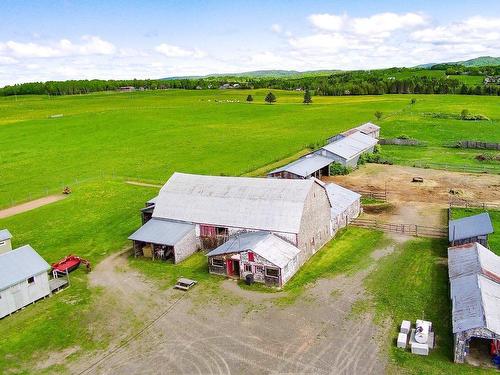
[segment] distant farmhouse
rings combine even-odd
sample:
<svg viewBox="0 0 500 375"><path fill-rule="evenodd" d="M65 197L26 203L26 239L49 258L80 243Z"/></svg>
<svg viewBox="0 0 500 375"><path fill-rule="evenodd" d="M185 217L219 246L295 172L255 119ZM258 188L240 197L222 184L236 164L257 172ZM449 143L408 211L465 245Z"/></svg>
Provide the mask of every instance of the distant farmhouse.
<svg viewBox="0 0 500 375"><path fill-rule="evenodd" d="M486 76L484 79L484 84L495 84L500 85L500 76Z"/></svg>
<svg viewBox="0 0 500 375"><path fill-rule="evenodd" d="M340 187L327 185L314 178L298 180L209 176L175 173L160 190L159 195L148 202L143 212L144 225L129 237L133 242L135 255L165 260L172 259L174 263L180 262L199 249L212 250L208 255L210 272L240 278L251 274L255 281L263 282L269 285L282 286L300 267L303 263L332 238L337 230L359 215L360 209L360 196Z"/></svg>
<svg viewBox="0 0 500 375"><path fill-rule="evenodd" d="M477 242L486 247L488 247L488 235L494 232L489 214L485 212L480 214L449 221L449 242L451 246L461 245L471 243Z"/></svg>
<svg viewBox="0 0 500 375"><path fill-rule="evenodd" d="M477 242L448 248L448 264L450 284L450 296L452 303L452 328L454 336L454 362L463 363L468 355L472 355L472 349L486 351L483 344L486 340L488 349L498 343L500 339L500 257Z"/></svg>
<svg viewBox="0 0 500 375"><path fill-rule="evenodd" d="M134 86L122 86L124 87L119 87L119 91L122 92L132 92L136 90Z"/></svg>
<svg viewBox="0 0 500 375"><path fill-rule="evenodd" d="M268 173L268 177L276 178L297 179L304 179L312 177L319 178L330 175L330 166L334 163L338 163L346 167L355 168L361 155L365 153L370 153L374 151L375 146L378 142L378 138L380 134L380 127L369 122L362 125L331 137L327 139L327 144L320 149L284 166L274 170Z"/></svg>

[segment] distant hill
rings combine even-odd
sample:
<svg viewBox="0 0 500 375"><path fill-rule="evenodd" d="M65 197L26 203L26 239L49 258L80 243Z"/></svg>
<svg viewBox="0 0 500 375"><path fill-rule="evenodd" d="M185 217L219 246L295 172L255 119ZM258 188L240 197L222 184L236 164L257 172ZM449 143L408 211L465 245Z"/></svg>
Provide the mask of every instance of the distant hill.
<svg viewBox="0 0 500 375"><path fill-rule="evenodd" d="M185 79L196 79L219 78L223 77L225 78L236 77L259 78L299 78L307 76L314 76L329 75L336 72L339 72L339 70L320 70L306 71L302 72L293 70L259 70L255 71L251 71L238 73L233 73L213 74L202 76L187 76L169 77L163 78L164 80Z"/></svg>
<svg viewBox="0 0 500 375"><path fill-rule="evenodd" d="M472 59L461 61L452 62L436 63L430 63L418 65L417 68L430 68L436 65L462 65L468 67L496 66L500 65L500 57L483 56Z"/></svg>

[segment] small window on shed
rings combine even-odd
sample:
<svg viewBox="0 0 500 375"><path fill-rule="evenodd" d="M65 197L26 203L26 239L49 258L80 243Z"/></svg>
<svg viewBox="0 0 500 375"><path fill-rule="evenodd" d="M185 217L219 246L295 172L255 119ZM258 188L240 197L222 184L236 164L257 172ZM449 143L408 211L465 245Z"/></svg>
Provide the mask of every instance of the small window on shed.
<svg viewBox="0 0 500 375"><path fill-rule="evenodd" d="M28 284L33 284L35 282L35 278L33 276L27 279Z"/></svg>
<svg viewBox="0 0 500 375"><path fill-rule="evenodd" d="M1 246L5 245L6 241L0 241L0 246Z"/></svg>
<svg viewBox="0 0 500 375"><path fill-rule="evenodd" d="M254 260L254 253L252 252L248 252L248 261L253 262Z"/></svg>
<svg viewBox="0 0 500 375"><path fill-rule="evenodd" d="M252 272L252 266L249 264L245 264L244 267L244 271L247 272Z"/></svg>
<svg viewBox="0 0 500 375"><path fill-rule="evenodd" d="M278 278L279 276L279 270L274 268L266 268L266 276Z"/></svg>
<svg viewBox="0 0 500 375"><path fill-rule="evenodd" d="M215 258L212 258L211 262L213 266L220 267L224 267L224 260Z"/></svg>

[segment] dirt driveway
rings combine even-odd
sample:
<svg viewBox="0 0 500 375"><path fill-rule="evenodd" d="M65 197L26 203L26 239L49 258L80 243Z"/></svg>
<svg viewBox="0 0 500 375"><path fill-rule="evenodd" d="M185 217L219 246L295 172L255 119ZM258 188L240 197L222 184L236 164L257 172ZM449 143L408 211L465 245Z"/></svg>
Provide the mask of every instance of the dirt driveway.
<svg viewBox="0 0 500 375"><path fill-rule="evenodd" d="M387 192L387 198L392 206L390 210L373 215L369 214L364 216L376 218L382 221L430 226L442 226L446 224L447 217L445 209L449 206L450 199L462 199L470 201L500 204L500 175L484 174L473 174L391 165L367 164L347 176L335 176L324 178L326 182L334 182L351 189L361 191ZM412 177L423 177L424 183L412 183ZM450 194L450 190L454 190L455 194Z"/></svg>
<svg viewBox="0 0 500 375"><path fill-rule="evenodd" d="M67 197L67 195L60 194L56 194L34 200L21 204L4 209L0 211L0 219L5 218L21 213L32 210L45 205L55 202L59 201Z"/></svg>
<svg viewBox="0 0 500 375"><path fill-rule="evenodd" d="M123 326L123 321L134 317L150 318L161 315L157 321L124 347L92 355L70 364L70 372L78 374L263 374L279 373L298 374L381 374L385 372L386 354L379 349L386 345L383 329L372 322L372 316L364 312L357 314L352 313L353 304L366 300L362 280L372 270L374 265L351 276L342 275L332 279L322 279L292 305L279 305L274 302L277 295L239 290L234 281L226 280L215 287L201 283L186 294L169 290L162 292L136 272L129 269L121 256L110 256L93 271L93 283L103 288L103 298L112 299L116 312L107 317L114 330ZM375 250L372 258L377 259L391 252L393 247ZM124 337L119 335L115 348ZM120 316L126 310L128 315ZM130 304L141 305L134 308Z"/></svg>

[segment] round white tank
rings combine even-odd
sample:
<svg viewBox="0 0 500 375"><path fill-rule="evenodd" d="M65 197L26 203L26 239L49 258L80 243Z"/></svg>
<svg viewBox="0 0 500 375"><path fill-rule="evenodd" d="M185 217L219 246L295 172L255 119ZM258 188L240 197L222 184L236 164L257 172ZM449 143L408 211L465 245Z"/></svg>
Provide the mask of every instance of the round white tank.
<svg viewBox="0 0 500 375"><path fill-rule="evenodd" d="M415 335L415 340L419 343L423 344L427 343L428 339L428 336L430 329L428 322L421 321L417 321Z"/></svg>

